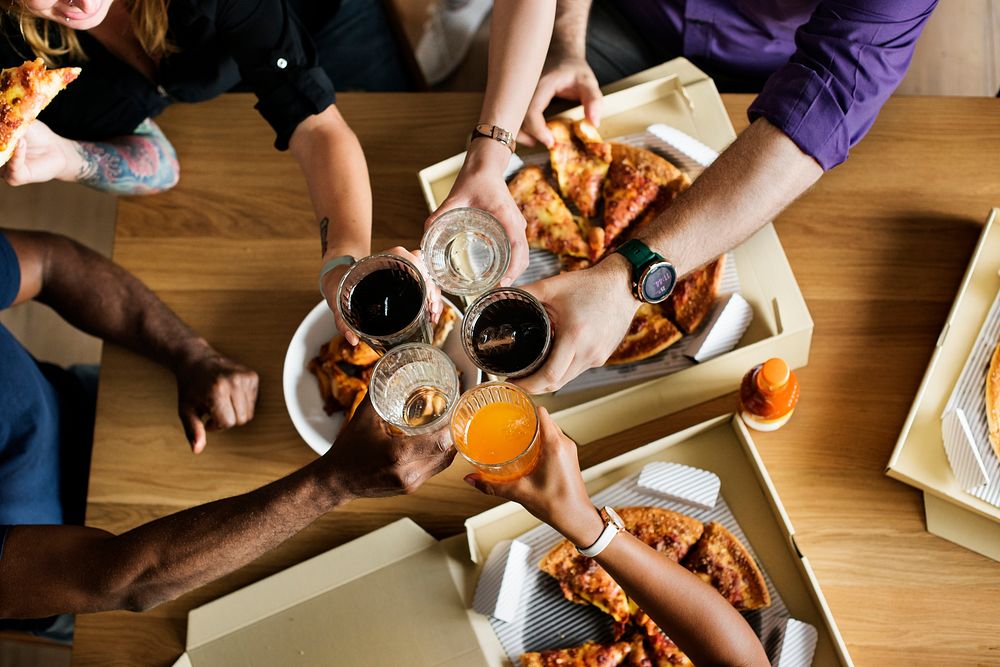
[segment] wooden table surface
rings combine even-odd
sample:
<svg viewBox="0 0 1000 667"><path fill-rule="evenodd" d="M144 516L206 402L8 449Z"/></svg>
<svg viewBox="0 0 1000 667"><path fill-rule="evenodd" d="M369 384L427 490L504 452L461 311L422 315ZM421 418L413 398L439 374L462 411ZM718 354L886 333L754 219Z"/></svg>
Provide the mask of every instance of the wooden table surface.
<svg viewBox="0 0 1000 667"><path fill-rule="evenodd" d="M846 163L832 171L776 221L777 230L815 322L810 365L799 373L804 394L794 419L781 431L754 438L857 665L1000 664L1000 565L925 532L921 493L882 475L990 206L1000 205L1000 100L981 98L894 98ZM318 236L303 181L291 156L271 149L272 134L245 96L231 95L196 107L176 106L163 114L162 126L178 150L183 171L179 187L164 195L120 201L113 258L138 275L187 321L225 352L255 368L261 375L260 402L252 425L210 437L205 453L192 457L176 417L174 382L164 369L112 345L104 349L87 523L118 532L192 505L249 490L290 472L315 457L292 427L281 394L281 370L286 346L302 317L317 303ZM464 519L497 503L460 482L465 465L458 462L411 497L356 502L328 515L274 551L229 576L143 614L120 612L77 617L75 665L170 665L183 650L188 610L407 515L440 539L459 533ZM462 150L466 131L477 115L481 98L473 94L344 94L337 102L365 148L374 191L374 248L417 244L426 210L415 175L419 169ZM582 447L581 462L585 467L734 408L734 393ZM750 96L724 98L737 131L743 129Z"/></svg>

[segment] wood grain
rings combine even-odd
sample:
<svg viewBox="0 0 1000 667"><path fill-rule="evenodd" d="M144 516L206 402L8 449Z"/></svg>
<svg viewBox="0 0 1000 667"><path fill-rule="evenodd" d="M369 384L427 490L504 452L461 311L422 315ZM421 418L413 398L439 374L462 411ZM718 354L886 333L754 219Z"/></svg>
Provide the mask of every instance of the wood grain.
<svg viewBox="0 0 1000 667"><path fill-rule="evenodd" d="M856 663L860 665L1000 665L1000 565L925 533L920 492L884 477L884 469L989 208L1000 203L1000 100L899 98L890 100L867 140L779 218L776 227L816 323L810 365L799 373L804 395L793 420L781 431L755 439ZM180 105L164 114L162 125L178 146L184 171L179 188L163 196L121 202L114 257L149 282L173 308L223 350L259 370L262 387L257 419L244 429L211 435L204 455L191 457L176 418L173 381L166 371L111 345L105 351L88 513L90 524L118 532L186 506L246 491L299 467L314 456L296 435L284 408L279 379L286 345L303 315L320 299L313 285L319 262L317 238L301 178L289 158L270 149L270 134L244 96L231 95L192 109ZM497 503L461 483L464 465L458 462L411 497L358 502L331 513L280 547L237 572L145 614L113 613L78 617L74 665L169 665L183 650L187 610L407 515L439 538L459 533L465 518ZM415 175L420 168L461 150L465 131L478 112L477 95L341 95L337 101L366 149L375 195L375 247L417 242L426 212ZM581 448L581 464L591 465L682 428L732 410L736 398L730 394ZM748 96L729 96L725 103L738 130L744 128Z"/></svg>

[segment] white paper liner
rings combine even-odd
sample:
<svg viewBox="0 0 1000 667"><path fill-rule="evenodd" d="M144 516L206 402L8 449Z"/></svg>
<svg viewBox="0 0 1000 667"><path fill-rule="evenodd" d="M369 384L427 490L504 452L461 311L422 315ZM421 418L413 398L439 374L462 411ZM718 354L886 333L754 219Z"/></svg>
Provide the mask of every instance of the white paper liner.
<svg viewBox="0 0 1000 667"><path fill-rule="evenodd" d="M695 337L703 336L705 328L697 333L686 336L662 353L637 363L602 367L588 370L558 390L557 396L587 389L654 379L688 368L696 364L694 357L698 349L688 349ZM638 133L607 140L641 147L659 154L684 170L693 181L718 154L695 139L673 128L658 123ZM531 249L529 253L529 266L516 282L517 287L559 274L561 268L558 256L545 250ZM733 253L727 253L719 292L720 296L707 320L711 321L722 303L723 297L740 291L739 273ZM510 160L505 177L511 176L525 166L540 166L548 168L549 154L544 152ZM720 336L731 347L714 349L713 356L717 356L734 348L751 322L736 322L743 329Z"/></svg>
<svg viewBox="0 0 1000 667"><path fill-rule="evenodd" d="M984 485L966 490L970 494L1000 508L1000 460L989 442L985 400L985 384L991 358L995 348L1000 341L1000 292L998 292L942 415L942 419L953 410L961 410L966 420L973 440L973 445L977 448L989 482ZM957 479L966 479L975 474L970 470L960 469L955 471ZM943 428L942 438L954 438L955 431ZM971 461L970 457L962 463Z"/></svg>
<svg viewBox="0 0 1000 667"><path fill-rule="evenodd" d="M656 494L670 500L675 500L700 509L710 510L716 505L722 482L715 473L701 469L677 463L661 461L647 464L640 472L637 484L645 492Z"/></svg>
<svg viewBox="0 0 1000 667"><path fill-rule="evenodd" d="M506 653L515 666L524 652L579 646L589 640L599 642L613 642L612 621L609 616L594 607L575 604L565 599L556 580L538 569L537 565L548 551L563 539L555 530L544 524L515 538L531 548L528 562L532 565L522 585L517 616L511 623L489 618L491 625ZM724 526L743 542L760 565L756 554L727 505L723 496L712 510L696 509L687 504L645 492L637 484L639 473L635 473L591 497L597 507L649 506L669 509L680 512L706 523L716 521ZM767 573L761 568L773 603L768 608L743 614L765 647L772 647L769 659L775 659L780 648L783 631L790 614ZM480 577L488 580L495 576L487 562ZM782 662L783 666L796 667L789 657L789 662Z"/></svg>
<svg viewBox="0 0 1000 667"><path fill-rule="evenodd" d="M789 618L782 633L780 642L775 648L775 655L771 657L772 665L776 667L796 667L804 665L811 665L818 640L818 630L811 625L792 618Z"/></svg>

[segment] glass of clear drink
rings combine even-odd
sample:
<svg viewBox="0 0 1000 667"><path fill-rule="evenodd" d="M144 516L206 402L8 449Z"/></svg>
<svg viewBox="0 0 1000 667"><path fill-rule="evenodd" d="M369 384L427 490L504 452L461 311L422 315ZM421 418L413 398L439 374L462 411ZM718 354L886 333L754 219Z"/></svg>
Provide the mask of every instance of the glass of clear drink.
<svg viewBox="0 0 1000 667"><path fill-rule="evenodd" d="M423 343L410 343L395 347L385 354L374 366L369 385L369 393L374 408L382 419L408 434L430 433L444 426L459 396L459 374L452 360L439 348Z"/></svg>
<svg viewBox="0 0 1000 667"><path fill-rule="evenodd" d="M342 278L338 289L337 310L349 329L378 352L384 353L393 347L408 342L430 343L432 339L432 327L428 313L426 285L419 269L404 258L390 253L380 253L363 258L354 263Z"/></svg>
<svg viewBox="0 0 1000 667"><path fill-rule="evenodd" d="M510 259L510 242L503 227L495 217L483 210L467 207L450 210L438 217L424 234L421 244L423 260L432 279L443 291L466 297L477 295L497 285L508 267Z"/></svg>

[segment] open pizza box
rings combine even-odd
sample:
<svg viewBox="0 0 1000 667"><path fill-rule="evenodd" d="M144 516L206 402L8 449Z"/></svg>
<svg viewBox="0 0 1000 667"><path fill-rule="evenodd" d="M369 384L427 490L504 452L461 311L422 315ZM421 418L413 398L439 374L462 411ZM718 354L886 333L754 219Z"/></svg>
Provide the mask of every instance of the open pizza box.
<svg viewBox="0 0 1000 667"><path fill-rule="evenodd" d="M752 311L752 320L733 350L672 373L642 380L623 372L615 385L595 386L538 397L538 402L551 410L563 429L582 444L735 390L743 374L754 365L776 355L785 359L793 369L807 364L813 326L812 320L773 226L768 224L731 253L738 274L739 292ZM658 124L676 129L716 152L724 150L736 136L713 80L685 59L679 58L607 87L600 132L607 139L639 134ZM430 210L435 209L451 188L464 159L464 153L421 170L418 177ZM584 117L580 106L557 116L573 120ZM589 417L598 405L600 415L616 414L615 420ZM627 413L626 422L618 417Z"/></svg>
<svg viewBox="0 0 1000 667"><path fill-rule="evenodd" d="M340 665L481 666L498 667L511 664L487 617L472 610L473 596L485 556L496 543L516 537L539 523L518 505L509 502L467 520L467 533L439 542L406 518L189 612L187 648L174 667L336 664ZM807 559L798 551L792 528L745 427L734 416L723 416L654 442L584 471L589 490L594 493L653 461L673 461L713 471L721 478L721 493L735 515L757 557L793 616L818 630L813 663L818 667L852 664Z"/></svg>
<svg viewBox="0 0 1000 667"><path fill-rule="evenodd" d="M942 416L983 324L1000 290L1000 209L993 209L987 220L953 305L936 344L934 352L886 469L887 475L923 490L928 531L1000 562L1000 508L968 492L958 480L946 453L942 432Z"/></svg>

